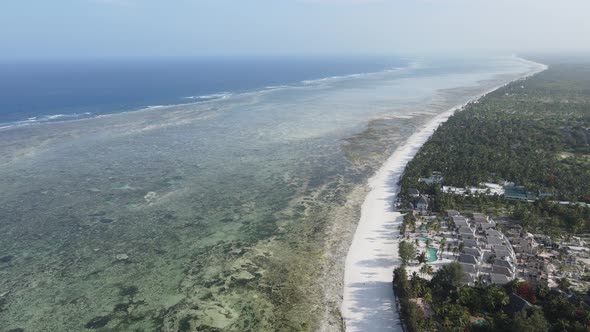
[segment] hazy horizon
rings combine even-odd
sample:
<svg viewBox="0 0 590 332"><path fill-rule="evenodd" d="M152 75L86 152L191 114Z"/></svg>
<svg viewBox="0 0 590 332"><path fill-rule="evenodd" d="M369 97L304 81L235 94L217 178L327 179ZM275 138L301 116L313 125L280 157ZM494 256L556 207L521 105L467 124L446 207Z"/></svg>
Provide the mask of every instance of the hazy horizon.
<svg viewBox="0 0 590 332"><path fill-rule="evenodd" d="M547 1L519 0L503 0L491 2L460 0L437 1L423 0L410 2L377 0L286 0L282 1L256 0L241 2L226 0L177 1L173 4L150 0L61 0L50 2L30 0L4 4L0 16L0 43L3 49L1 59L77 58L100 57L128 57L229 56L285 55L386 54L407 55L420 54L560 52L581 53L589 51L590 47L580 38L590 32L590 25L586 20L586 13L590 12L590 1L574 0L559 4Z"/></svg>

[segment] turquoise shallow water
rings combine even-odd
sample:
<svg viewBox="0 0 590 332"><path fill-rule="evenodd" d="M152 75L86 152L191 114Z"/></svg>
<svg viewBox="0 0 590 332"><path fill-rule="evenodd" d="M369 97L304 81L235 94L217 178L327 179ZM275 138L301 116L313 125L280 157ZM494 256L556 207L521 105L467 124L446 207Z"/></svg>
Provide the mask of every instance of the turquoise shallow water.
<svg viewBox="0 0 590 332"><path fill-rule="evenodd" d="M0 129L0 330L19 328L27 330L80 331L85 329L171 331L196 329L245 330L311 330L321 303L321 288L307 291L322 281L316 279L325 258L322 245L326 226L333 222L324 211L345 206L351 186L361 184L375 167L365 156L385 152L360 143L373 141L383 132L399 140L409 136L422 121L498 83L490 80L499 74L523 72L527 67L514 59L487 60L475 67L429 62L407 69L359 76L334 78L301 86L246 93L219 100L190 105L172 106L78 121ZM377 127L366 127L374 119L383 119Z"/></svg>

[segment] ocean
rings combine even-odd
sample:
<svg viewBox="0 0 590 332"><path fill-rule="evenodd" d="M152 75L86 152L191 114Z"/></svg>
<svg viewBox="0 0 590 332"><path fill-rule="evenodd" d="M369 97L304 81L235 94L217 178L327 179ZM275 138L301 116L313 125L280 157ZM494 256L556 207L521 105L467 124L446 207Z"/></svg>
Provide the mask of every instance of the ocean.
<svg viewBox="0 0 590 332"><path fill-rule="evenodd" d="M395 57L241 57L223 57L219 58L176 58L170 59L140 58L83 60L24 61L0 62L0 123L28 123L85 118L105 114L135 110L151 106L189 103L227 97L232 94L271 88L286 85L296 85L306 81L329 77L374 72L408 66L407 60Z"/></svg>
<svg viewBox="0 0 590 332"><path fill-rule="evenodd" d="M358 216L366 181L398 145L434 116L530 70L534 65L516 57L454 59L420 58L275 58L124 61L24 63L1 67L0 148L0 330L53 331L111 330L116 331L311 331L328 321L338 331L343 262Z"/></svg>

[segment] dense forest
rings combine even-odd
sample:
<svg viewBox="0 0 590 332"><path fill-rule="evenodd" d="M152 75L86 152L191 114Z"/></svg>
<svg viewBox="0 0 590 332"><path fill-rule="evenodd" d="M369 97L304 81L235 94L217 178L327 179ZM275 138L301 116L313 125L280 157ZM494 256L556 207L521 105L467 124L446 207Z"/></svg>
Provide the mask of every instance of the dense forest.
<svg viewBox="0 0 590 332"><path fill-rule="evenodd" d="M536 223L540 220L552 222L555 227L577 232L589 230L590 208L576 205L557 207L552 202L561 201L590 203L590 63L574 64L556 63L544 72L529 78L514 82L468 105L442 125L408 165L401 180L401 197L407 198L408 188L416 188L435 197L434 209L439 211L466 203L482 206L507 204L509 211L515 211L516 202L504 202L493 197L459 197L442 193L439 184L420 183L419 178L431 176L433 171L441 172L444 178L443 185L457 187L476 186L485 182L502 183L511 182L536 196L545 203L524 204L525 213L520 213L523 223Z"/></svg>
<svg viewBox="0 0 590 332"><path fill-rule="evenodd" d="M512 181L531 190L544 189L548 191L555 190L561 200L590 202L590 65L557 65L550 66L547 71L527 79L515 82L488 95L477 102L469 104L462 112L458 112L439 128L413 161L407 166L404 187L415 185L418 178L431 176L432 171L442 171L445 185L458 186L477 185L482 182L500 182L504 180Z"/></svg>

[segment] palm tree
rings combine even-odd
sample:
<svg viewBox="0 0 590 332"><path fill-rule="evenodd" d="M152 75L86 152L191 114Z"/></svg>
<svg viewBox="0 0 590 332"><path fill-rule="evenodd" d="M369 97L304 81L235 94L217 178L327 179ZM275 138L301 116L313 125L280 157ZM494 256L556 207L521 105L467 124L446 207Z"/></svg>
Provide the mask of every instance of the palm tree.
<svg viewBox="0 0 590 332"><path fill-rule="evenodd" d="M483 275L479 275L476 281L475 282L475 287L480 288L482 288L484 285L484 277Z"/></svg>
<svg viewBox="0 0 590 332"><path fill-rule="evenodd" d="M432 303L432 294L430 289L428 288L425 293L424 296L424 301L427 303ZM430 319L427 319L426 322L428 324L430 324ZM427 324L427 331L429 331L431 330Z"/></svg>
<svg viewBox="0 0 590 332"><path fill-rule="evenodd" d="M440 259L444 258L443 257L444 251L446 241L447 240L443 237L440 242L439 248L440 254Z"/></svg>
<svg viewBox="0 0 590 332"><path fill-rule="evenodd" d="M430 265L425 264L421 266L419 270L422 277L423 277L424 274L427 273L427 267Z"/></svg>
<svg viewBox="0 0 590 332"><path fill-rule="evenodd" d="M422 276L424 276L424 274L432 275L433 273L433 267L431 265L425 264L421 266L420 270L419 270Z"/></svg>
<svg viewBox="0 0 590 332"><path fill-rule="evenodd" d="M567 320L562 318L563 319L558 319L558 323L561 325L562 329L562 331L567 331L567 326L568 328L569 324Z"/></svg>
<svg viewBox="0 0 590 332"><path fill-rule="evenodd" d="M416 258L417 261L421 264L427 263L428 259L425 252L423 252L419 254Z"/></svg>
<svg viewBox="0 0 590 332"><path fill-rule="evenodd" d="M507 295L503 297L500 303L501 306L503 307L509 304L509 298Z"/></svg>

